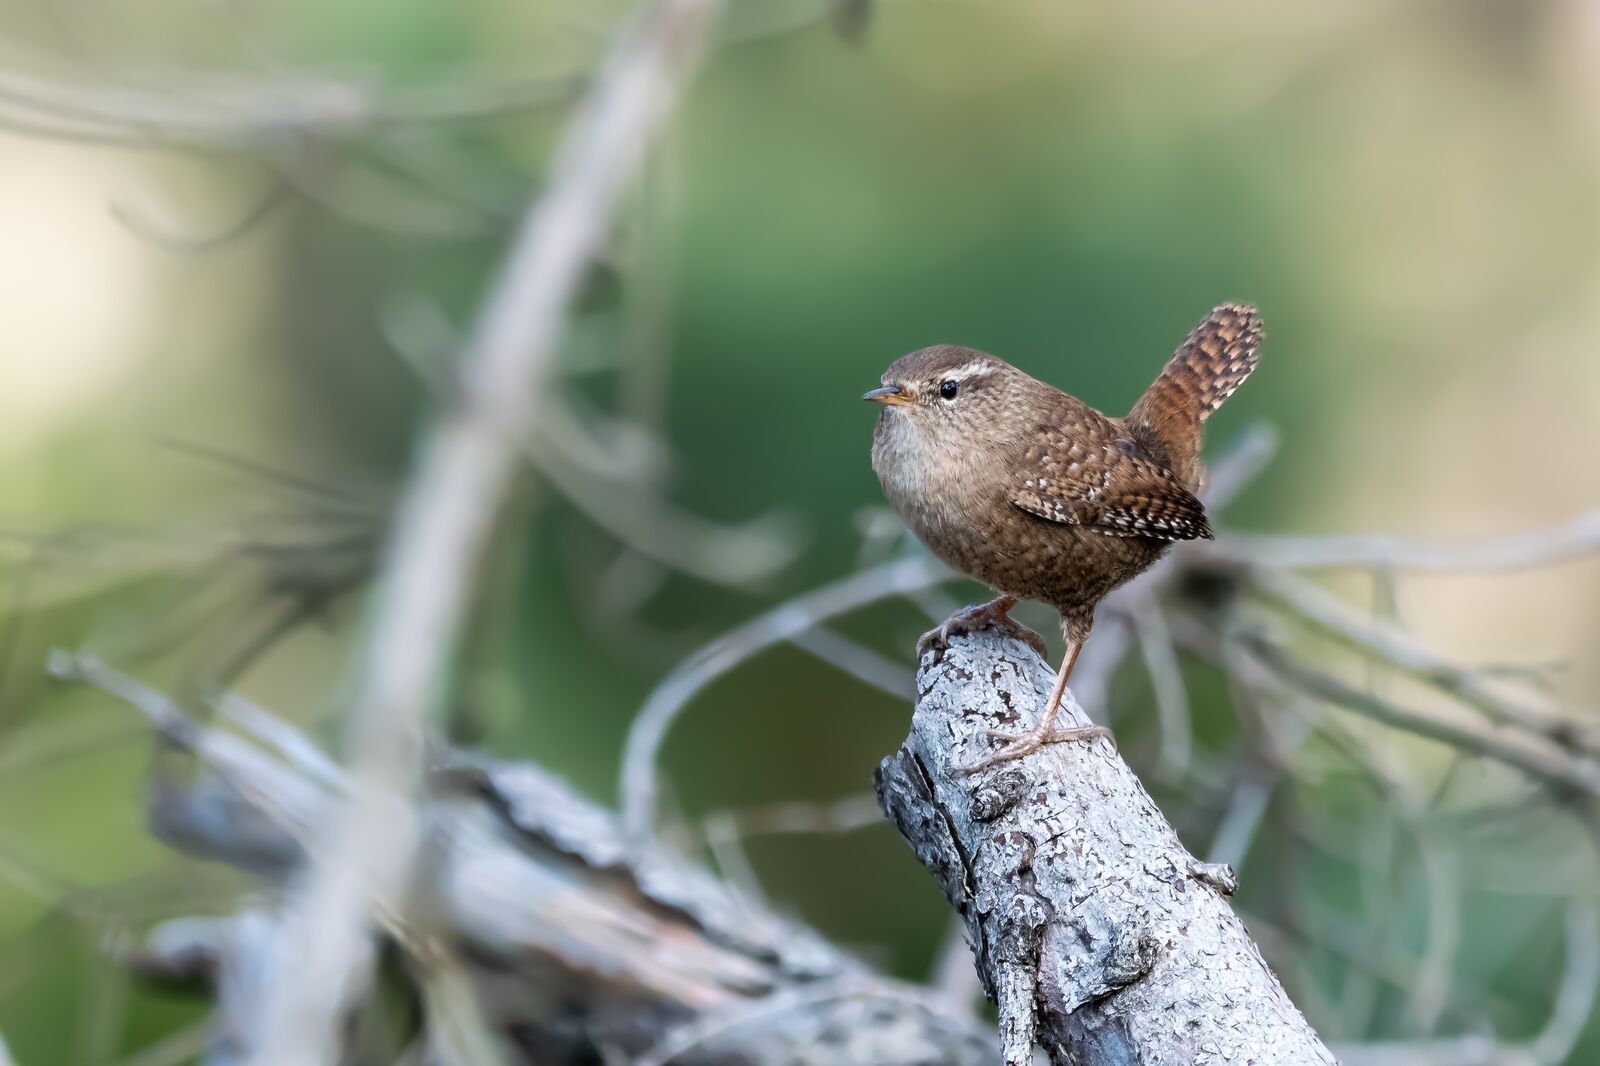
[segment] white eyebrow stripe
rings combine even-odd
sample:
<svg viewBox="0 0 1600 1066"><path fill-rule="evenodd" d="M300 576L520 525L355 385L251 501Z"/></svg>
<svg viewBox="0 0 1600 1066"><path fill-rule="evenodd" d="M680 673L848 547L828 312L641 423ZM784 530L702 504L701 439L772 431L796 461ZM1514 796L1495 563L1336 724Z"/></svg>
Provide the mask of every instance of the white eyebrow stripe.
<svg viewBox="0 0 1600 1066"><path fill-rule="evenodd" d="M976 361L957 368L953 369L942 374L940 380L964 381L969 377L975 376L990 372L992 368L987 362Z"/></svg>

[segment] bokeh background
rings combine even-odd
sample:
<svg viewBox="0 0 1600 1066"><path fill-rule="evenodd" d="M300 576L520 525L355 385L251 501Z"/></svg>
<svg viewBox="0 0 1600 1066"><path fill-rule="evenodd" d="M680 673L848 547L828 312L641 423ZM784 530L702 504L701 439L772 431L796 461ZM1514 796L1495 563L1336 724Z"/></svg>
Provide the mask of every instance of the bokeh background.
<svg viewBox="0 0 1600 1066"><path fill-rule="evenodd" d="M499 536L444 730L503 756L533 758L611 802L625 728L655 683L697 646L763 609L903 547L867 463L873 413L855 399L900 352L946 340L987 349L1113 413L1127 408L1195 320L1223 299L1257 302L1269 327L1261 370L1210 424L1213 453L1256 422L1278 431L1277 457L1218 521L1223 530L1498 535L1566 519L1600 503L1600 9L1585 0L1054 4L912 1L835 9L750 0L736 5L591 279L550 387L558 457L527 475ZM83 645L179 695L223 679L336 746L374 526L406 467L437 381L544 166L580 78L603 52L623 10L617 3L7 1L0 10L0 1019L18 1063L115 1064L196 1024L204 1002L132 983L107 959L157 917L227 909L247 882L164 849L144 828L144 782L167 761L124 708L44 678L48 648ZM1392 797L1313 740L1304 754L1320 768L1271 791L1303 829L1264 834L1249 852L1238 902L1300 1006L1337 1043L1473 1032L1527 1037L1545 1022L1562 953L1561 896L1592 891L1595 864L1557 805L1533 801L1484 819L1466 802L1425 822L1415 849L1382 816ZM666 749L675 816L691 828L709 812L858 797L906 729L908 706L797 650L778 648L699 695ZM744 842L755 877L774 903L905 977L925 976L950 928L945 901L890 828L762 836ZM1600 567L1584 562L1552 572L1405 579L1383 606L1456 661L1545 665L1564 704L1596 702ZM290 120L224 135L240 98L273 116L315 91L480 102L496 85L551 84L492 114L304 133ZM49 137L7 119L13 92L45 89L90 110L172 108L203 135L98 145L69 114ZM1446 985L1416 1009L1413 981L1437 929L1418 855L1445 856L1465 890ZM1207 667L1188 672L1199 759L1225 769L1244 745L1227 686ZM1147 770L1159 740L1148 679L1132 657L1102 710L1136 769ZM840 630L909 669L926 613L889 601L843 621ZM1154 786L1190 848L1203 849L1221 815L1217 795ZM1440 753L1353 718L1349 727L1398 761L1443 762ZM1600 1023L1567 1060L1600 1062ZM856 893L838 894L828 869L861 872Z"/></svg>

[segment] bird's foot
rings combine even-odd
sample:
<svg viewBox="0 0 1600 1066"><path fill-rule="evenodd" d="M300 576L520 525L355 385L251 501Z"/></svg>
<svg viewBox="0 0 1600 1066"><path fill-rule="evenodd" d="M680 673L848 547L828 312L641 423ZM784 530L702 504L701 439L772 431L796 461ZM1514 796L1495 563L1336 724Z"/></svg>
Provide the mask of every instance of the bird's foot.
<svg viewBox="0 0 1600 1066"><path fill-rule="evenodd" d="M1010 741L1003 748L962 769L961 774L967 775L1029 755L1047 744L1090 741L1103 737L1115 743L1115 736L1109 728L1098 725L1082 727L1060 727L1046 725L1019 735L999 730L988 730L989 737Z"/></svg>
<svg viewBox="0 0 1600 1066"><path fill-rule="evenodd" d="M951 637L992 628L998 628L1024 641L1043 658L1048 658L1048 649L1042 637L1035 631L1011 618L1008 611L1018 602L1013 596L1001 596L986 603L970 605L956 612L938 627L923 634L918 641L916 652L919 660L930 647L946 648Z"/></svg>

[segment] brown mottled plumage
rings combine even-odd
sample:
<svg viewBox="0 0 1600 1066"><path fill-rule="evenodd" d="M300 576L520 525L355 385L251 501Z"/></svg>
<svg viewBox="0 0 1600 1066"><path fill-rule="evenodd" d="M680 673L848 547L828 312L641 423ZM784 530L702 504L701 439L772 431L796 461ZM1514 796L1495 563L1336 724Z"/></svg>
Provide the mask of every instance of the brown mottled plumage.
<svg viewBox="0 0 1600 1066"><path fill-rule="evenodd" d="M999 600L960 613L940 628L938 636L1003 621L1018 597L1042 600L1059 610L1068 648L1049 703L1037 728L979 765L988 765L1027 753L1048 740L1104 735L1104 730L1055 731L1053 717L1080 648L1091 630L1095 607L1105 595L1152 565L1173 542L1213 536L1197 494L1204 473L1199 460L1203 422L1253 371L1262 334L1259 315L1249 306L1230 304L1215 308L1194 330L1125 418L1112 417L986 353L945 344L912 352L893 363L866 398L883 404L874 436L872 462L890 502L936 556L1001 592Z"/></svg>

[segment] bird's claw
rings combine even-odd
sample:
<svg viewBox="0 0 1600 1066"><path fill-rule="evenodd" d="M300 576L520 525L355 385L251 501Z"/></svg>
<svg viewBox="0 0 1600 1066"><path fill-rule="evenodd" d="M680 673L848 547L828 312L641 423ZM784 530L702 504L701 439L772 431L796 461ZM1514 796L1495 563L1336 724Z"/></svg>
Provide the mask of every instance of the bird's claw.
<svg viewBox="0 0 1600 1066"><path fill-rule="evenodd" d="M1055 727L1044 729L1035 728L1026 733L1018 734L992 729L987 731L988 737L1010 741L1003 748L960 770L963 776L974 774L985 769L1027 756L1047 744L1086 741L1102 738L1110 740L1115 746L1115 736L1109 728L1097 724L1083 727Z"/></svg>
<svg viewBox="0 0 1600 1066"><path fill-rule="evenodd" d="M1048 658L1048 649L1042 637L1035 631L1011 618L1008 611L1016 604L1015 598L1003 596L985 603L970 605L959 610L938 627L923 634L919 639L916 650L919 661L930 648L946 648L952 637L991 628L999 629L1025 642L1043 658Z"/></svg>

